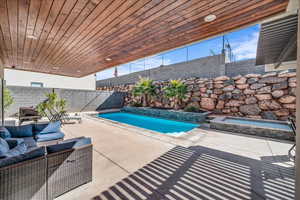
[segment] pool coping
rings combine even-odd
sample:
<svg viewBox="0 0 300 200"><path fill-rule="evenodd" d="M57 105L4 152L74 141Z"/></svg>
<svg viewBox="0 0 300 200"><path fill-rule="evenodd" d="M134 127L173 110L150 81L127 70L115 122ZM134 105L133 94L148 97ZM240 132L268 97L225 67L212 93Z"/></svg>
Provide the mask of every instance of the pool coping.
<svg viewBox="0 0 300 200"><path fill-rule="evenodd" d="M236 132L244 134L260 136L261 137L268 137L281 140L288 140L292 141L294 138L292 130L289 131L289 130L278 128L264 127L255 125L243 124L238 124L230 122L226 122L225 120L228 119L247 120L261 122L278 123L288 125L288 123L284 121L261 119L246 118L227 116L223 116L221 117L216 117L215 119L211 120L210 121L210 127L213 129L222 130L232 132Z"/></svg>

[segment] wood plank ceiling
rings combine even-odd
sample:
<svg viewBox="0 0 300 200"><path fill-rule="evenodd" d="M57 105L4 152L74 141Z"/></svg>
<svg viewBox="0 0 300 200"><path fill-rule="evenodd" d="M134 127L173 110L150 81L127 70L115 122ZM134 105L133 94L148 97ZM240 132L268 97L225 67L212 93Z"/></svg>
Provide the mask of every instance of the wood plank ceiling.
<svg viewBox="0 0 300 200"><path fill-rule="evenodd" d="M6 68L13 68L23 70L79 77L94 73L104 69L187 44L247 25L272 15L285 11L289 0L0 0L0 57ZM208 23L204 21L204 17L210 14L218 16L216 20Z"/></svg>

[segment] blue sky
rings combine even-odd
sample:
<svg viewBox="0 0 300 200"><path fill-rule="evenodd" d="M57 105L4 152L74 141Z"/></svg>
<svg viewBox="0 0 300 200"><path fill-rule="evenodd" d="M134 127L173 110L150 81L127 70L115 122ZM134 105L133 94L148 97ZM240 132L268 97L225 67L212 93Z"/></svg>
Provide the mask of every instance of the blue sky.
<svg viewBox="0 0 300 200"><path fill-rule="evenodd" d="M218 37L207 40L190 45L186 47L180 48L167 52L143 59L138 60L133 62L118 66L118 72L119 76L127 74L131 72L140 71L146 69L154 68L159 66L163 64L166 65L182 62L208 56L215 54L220 54L222 50L222 36ZM248 59L255 58L260 27L259 25L255 25L250 27L237 31L227 34L225 36L231 46L234 57L236 61ZM97 80L113 77L114 72L114 68L111 68L97 73Z"/></svg>

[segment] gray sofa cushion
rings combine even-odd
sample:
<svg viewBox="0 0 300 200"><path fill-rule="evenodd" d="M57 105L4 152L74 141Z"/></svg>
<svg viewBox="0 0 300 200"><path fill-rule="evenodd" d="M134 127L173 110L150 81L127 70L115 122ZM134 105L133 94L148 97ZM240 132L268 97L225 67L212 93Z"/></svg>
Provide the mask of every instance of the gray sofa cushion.
<svg viewBox="0 0 300 200"><path fill-rule="evenodd" d="M16 138L26 137L30 137L34 136L33 133L33 125L31 124L27 124L29 125L13 126L6 126L7 129L11 135L11 137Z"/></svg>
<svg viewBox="0 0 300 200"><path fill-rule="evenodd" d="M6 138L5 140L8 144L10 149L11 149L24 142L24 139L22 138Z"/></svg>
<svg viewBox="0 0 300 200"><path fill-rule="evenodd" d="M49 153L49 154L65 150L70 149L75 149L86 145L91 144L91 138L81 137L77 137L79 138L74 138L66 140L63 141L58 144L52 145L47 146L47 153Z"/></svg>
<svg viewBox="0 0 300 200"><path fill-rule="evenodd" d="M41 142L54 140L63 139L65 135L63 134L65 133L60 132L55 132L57 133L40 134L36 135L35 138L37 142Z"/></svg>
<svg viewBox="0 0 300 200"><path fill-rule="evenodd" d="M71 142L67 142L58 144L50 145L46 147L47 151L48 155L49 154L65 150L70 149L72 149L74 145L77 142L75 141L69 141Z"/></svg>
<svg viewBox="0 0 300 200"><path fill-rule="evenodd" d="M33 124L33 131L36 136L38 134L45 129L48 125L50 123L47 122L45 123L41 123Z"/></svg>
<svg viewBox="0 0 300 200"><path fill-rule="evenodd" d="M25 144L26 144L29 149L33 147L36 147L37 145L35 140L34 137L23 137L25 138L21 138L23 139Z"/></svg>
<svg viewBox="0 0 300 200"><path fill-rule="evenodd" d="M7 157L2 159L0 159L0 167L2 167L10 165L24 161L32 159L46 155L45 154L45 148L43 147L37 147L35 148L34 148L29 151L19 155L11 157Z"/></svg>
<svg viewBox="0 0 300 200"><path fill-rule="evenodd" d="M91 144L91 138L87 137L77 137L79 138L74 138L65 140L59 143L61 144L71 142L73 142L74 140L75 144L73 146L73 148L78 148L86 145Z"/></svg>
<svg viewBox="0 0 300 200"><path fill-rule="evenodd" d="M0 138L0 158L6 157L6 155L5 155L9 150L9 145L8 144L4 139Z"/></svg>
<svg viewBox="0 0 300 200"><path fill-rule="evenodd" d="M6 158L7 157L13 157L18 156L25 153L27 151L27 147L25 143L24 142L20 144L11 149L4 154Z"/></svg>
<svg viewBox="0 0 300 200"><path fill-rule="evenodd" d="M11 135L9 131L4 127L0 127L0 138L6 139L7 138L11 138Z"/></svg>

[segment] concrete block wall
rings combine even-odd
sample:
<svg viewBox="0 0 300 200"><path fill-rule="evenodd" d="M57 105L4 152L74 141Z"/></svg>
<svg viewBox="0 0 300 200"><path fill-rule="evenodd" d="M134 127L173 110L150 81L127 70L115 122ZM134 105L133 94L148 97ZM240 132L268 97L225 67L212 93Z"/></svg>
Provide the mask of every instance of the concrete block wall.
<svg viewBox="0 0 300 200"><path fill-rule="evenodd" d="M255 66L255 59L253 59L225 64L225 60L224 55L216 55L185 62L179 63L166 66L162 66L157 68L133 73L113 78L106 79L96 81L96 87L98 88L106 86L114 86L126 84L132 84L138 81L140 77L149 77L153 80L158 81L164 81L174 79L184 79L193 77L204 78L213 78L225 75L231 77L239 75L245 75L251 73L264 74L265 70L264 66Z"/></svg>
<svg viewBox="0 0 300 200"><path fill-rule="evenodd" d="M66 99L67 103L67 110L70 112L89 111L93 111L102 109L115 108L119 108L123 106L123 102L125 94L121 92L106 91L84 90L62 89L54 89L55 92L62 98ZM6 113L6 116L10 116L18 113L20 107L26 107L35 106L46 99L46 94L52 92L53 90L52 88L40 88L30 87L12 86L8 86L12 96L14 98L14 102L9 108Z"/></svg>
<svg viewBox="0 0 300 200"><path fill-rule="evenodd" d="M254 59L250 59L248 60L240 61L231 63L227 63L226 66L225 75L229 77L232 77L240 75L246 75L251 73L260 74L266 73L265 72L265 66L263 65L256 66L256 60Z"/></svg>
<svg viewBox="0 0 300 200"><path fill-rule="evenodd" d="M160 81L163 80L178 79L182 79L192 77L214 78L215 77L225 75L225 68L224 55L215 55L186 62L169 65L138 72L133 73L126 75L120 76L115 78L111 78L97 81L96 86L101 87L111 85L115 85L130 84L134 83L139 80L139 77L149 77L154 80Z"/></svg>

